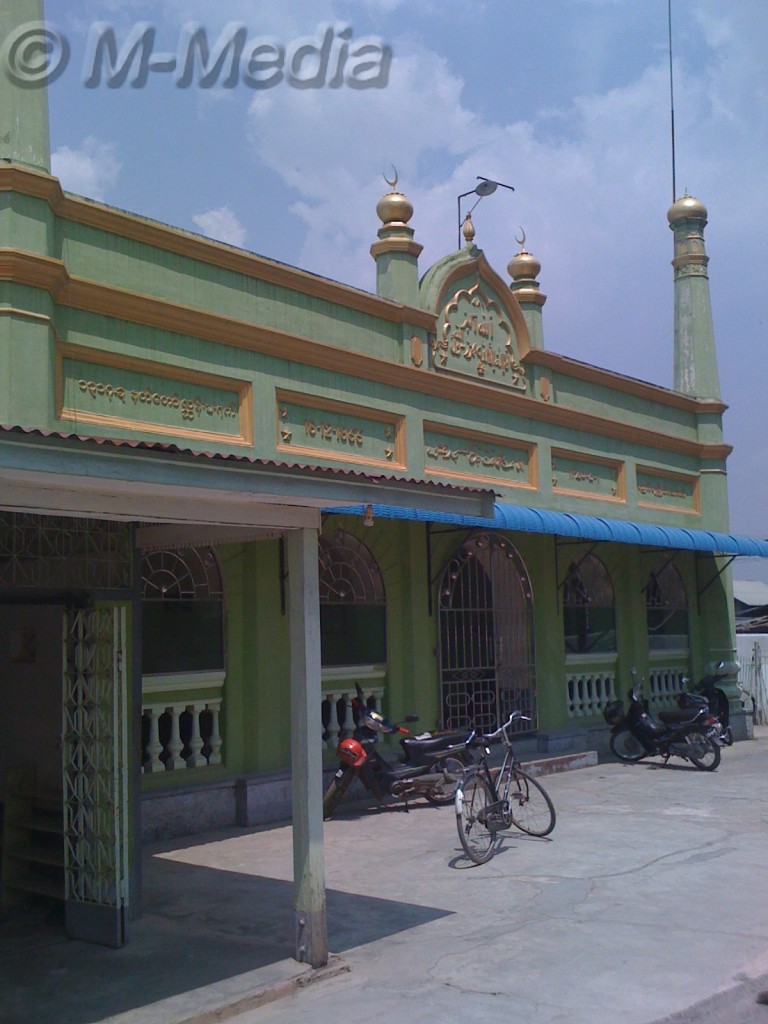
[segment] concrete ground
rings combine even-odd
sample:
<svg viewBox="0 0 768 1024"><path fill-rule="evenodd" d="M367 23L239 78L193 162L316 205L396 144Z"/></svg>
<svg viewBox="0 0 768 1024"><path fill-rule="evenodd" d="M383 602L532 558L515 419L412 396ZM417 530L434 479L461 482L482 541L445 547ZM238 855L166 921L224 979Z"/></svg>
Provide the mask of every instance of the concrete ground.
<svg viewBox="0 0 768 1024"><path fill-rule="evenodd" d="M324 826L331 958L328 968L316 972L292 960L292 847L290 826L223 832L145 848L145 915L134 927L131 943L117 951L65 940L54 923L41 918L33 935L6 920L0 942L0 1021L4 1024L202 1024L231 1018L235 1024L293 1024L303 1017L317 1024L363 1019L374 1024L415 1016L422 1024L443 1024L460 1019L541 1024L742 1024L768 1020L768 1007L755 1001L768 987L768 729L757 728L757 738L724 749L720 770L707 774L681 763L602 764L543 778L557 810L558 823L549 840L505 833L499 854L488 865L471 866L460 849L452 808L349 810Z"/></svg>

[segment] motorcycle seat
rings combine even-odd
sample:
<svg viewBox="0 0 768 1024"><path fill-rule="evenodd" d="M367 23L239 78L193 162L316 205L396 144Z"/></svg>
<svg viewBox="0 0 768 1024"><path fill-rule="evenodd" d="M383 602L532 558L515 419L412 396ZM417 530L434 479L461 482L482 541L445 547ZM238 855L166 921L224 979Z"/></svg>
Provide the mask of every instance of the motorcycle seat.
<svg viewBox="0 0 768 1024"><path fill-rule="evenodd" d="M699 708L686 708L684 709L667 709L657 712L657 717L663 722L668 725L678 725L682 723L694 721L698 716Z"/></svg>
<svg viewBox="0 0 768 1024"><path fill-rule="evenodd" d="M405 750L421 755L438 753L452 746L464 744L467 738L466 732L457 731L453 732L447 732L421 739L416 737L409 736L401 739L401 744Z"/></svg>

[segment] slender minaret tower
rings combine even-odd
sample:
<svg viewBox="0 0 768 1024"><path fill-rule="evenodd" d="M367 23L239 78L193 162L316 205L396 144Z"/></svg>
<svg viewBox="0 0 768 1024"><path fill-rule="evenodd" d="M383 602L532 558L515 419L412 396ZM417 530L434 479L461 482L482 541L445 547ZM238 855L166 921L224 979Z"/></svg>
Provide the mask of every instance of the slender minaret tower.
<svg viewBox="0 0 768 1024"><path fill-rule="evenodd" d="M707 268L708 260L705 250L703 233L707 220L707 211L703 203L686 194L671 206L668 212L668 219L674 235L674 356L674 390L702 399L720 399L720 394Z"/></svg>
<svg viewBox="0 0 768 1024"><path fill-rule="evenodd" d="M47 89L44 84L38 86L24 82L22 68L26 47L32 47L33 33L43 31L43 0L0 0L0 41L16 40L16 45L8 50L9 58L15 53L18 81L9 73L14 68L3 67L0 71L0 160L11 163L18 163L50 174L50 152Z"/></svg>
<svg viewBox="0 0 768 1024"><path fill-rule="evenodd" d="M371 254L376 262L376 276L377 294L385 298L408 305L419 306L419 282L418 257L423 247L414 240L414 230L407 224L413 214L413 206L406 196L397 190L397 173L393 181L386 180L392 190L379 200L376 209L383 226L378 231L379 240L371 246Z"/></svg>
<svg viewBox="0 0 768 1024"><path fill-rule="evenodd" d="M542 309L547 297L541 291L537 277L541 269L541 263L525 247L525 232L522 232L522 239L516 239L521 246L520 251L514 255L508 264L508 272L512 280L510 288L519 303L528 327L531 349L544 349Z"/></svg>
<svg viewBox="0 0 768 1024"><path fill-rule="evenodd" d="M722 413L725 408L721 401L707 268L708 258L705 251L703 231L707 221L707 210L701 202L686 194L671 206L667 217L674 234L674 389L699 400L698 437L701 442L715 446L723 445ZM725 456L707 460L700 473L700 497L707 528L727 531L729 519Z"/></svg>

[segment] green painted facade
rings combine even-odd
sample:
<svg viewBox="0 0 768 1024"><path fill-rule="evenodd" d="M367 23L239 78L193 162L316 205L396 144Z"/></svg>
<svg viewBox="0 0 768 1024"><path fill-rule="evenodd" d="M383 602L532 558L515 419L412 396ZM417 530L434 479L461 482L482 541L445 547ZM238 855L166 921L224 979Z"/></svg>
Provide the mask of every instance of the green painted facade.
<svg viewBox="0 0 768 1024"><path fill-rule="evenodd" d="M370 294L63 192L47 170L44 96L2 83L2 108L17 109L29 131L6 141L0 165L0 415L4 480L23 496L22 469L39 498L3 500L6 509L85 514L66 494L86 481L100 484L87 515L117 515L104 496L119 485L131 487L121 517L170 527L168 548L189 547L187 526L208 522L224 585L226 678L222 711L223 762L198 772L168 771L141 775L146 793L290 769L289 617L286 610L279 533L292 525L231 510L240 497L269 508L311 509L381 501L382 485L425 510L478 513L482 493L516 505L704 530L727 531L726 465L702 233L707 211L686 201L669 213L675 244L676 391L663 389L560 357L548 349L538 261L524 250L511 259L508 275L491 267L472 239L431 268L421 267L410 202L394 188L370 212L377 295ZM507 536L525 567L530 584L536 703L542 750L597 742L606 735L601 713L573 715L567 678L607 671L622 694L633 666L646 677L654 672L648 644L644 587L671 555L627 544L569 545L550 533ZM414 710L426 728L445 723L441 692L439 580L469 531L427 530L423 522L378 520L368 529L357 516L330 515L321 522L324 538L341 529L367 546L381 573L386 594L385 708L396 718ZM722 558L682 551L673 559L688 598L689 646L666 660L681 672L700 676L710 662L734 656L729 575ZM563 597L565 576L590 551L603 562L615 594L615 657L565 656ZM204 491L223 511L201 519L194 503ZM227 529L270 527L272 536L230 539Z"/></svg>

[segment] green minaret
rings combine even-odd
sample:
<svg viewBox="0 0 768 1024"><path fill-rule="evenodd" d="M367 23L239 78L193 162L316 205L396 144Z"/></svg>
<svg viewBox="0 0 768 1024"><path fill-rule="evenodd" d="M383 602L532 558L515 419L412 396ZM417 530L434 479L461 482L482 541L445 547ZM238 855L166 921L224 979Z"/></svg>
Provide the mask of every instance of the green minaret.
<svg viewBox="0 0 768 1024"><path fill-rule="evenodd" d="M674 334L674 390L703 399L720 399L720 393L707 268L708 258L705 251L703 231L707 221L707 210L703 204L687 194L671 206L667 217L674 234L674 254L673 265L675 273Z"/></svg>
<svg viewBox="0 0 768 1024"><path fill-rule="evenodd" d="M405 195L397 190L397 174L392 182L386 179L392 190L381 198L377 205L377 213L383 225L378 232L379 240L371 246L371 254L376 263L376 276L377 294L385 298L408 305L417 306L419 302L419 282L418 259L423 247L414 240L414 230L407 224L413 214L413 206Z"/></svg>
<svg viewBox="0 0 768 1024"><path fill-rule="evenodd" d="M507 268L512 280L510 288L520 305L527 324L532 349L544 349L542 310L547 296L541 292L537 278L541 268L540 262L525 247L525 231L521 239L516 239L522 248L511 258Z"/></svg>
<svg viewBox="0 0 768 1024"><path fill-rule="evenodd" d="M47 90L45 86L26 86L15 81L7 66L0 68L0 160L24 165L50 174L50 152ZM34 52L34 40L40 37L43 26L43 0L0 0L0 43L9 57L15 53L17 64ZM13 37L18 42L15 47L8 48L7 41Z"/></svg>

